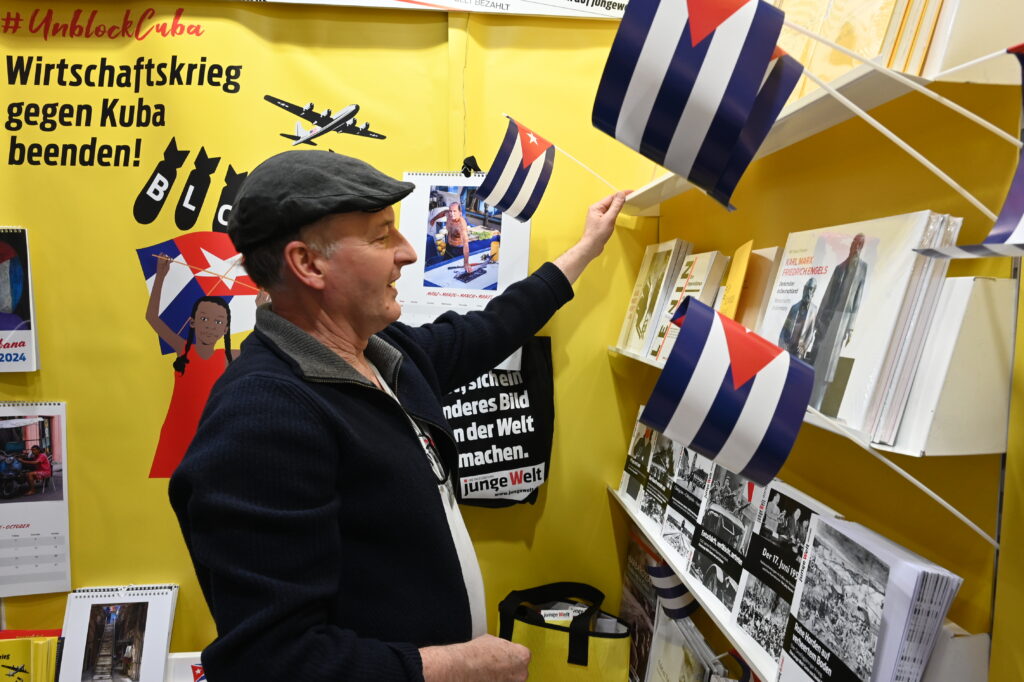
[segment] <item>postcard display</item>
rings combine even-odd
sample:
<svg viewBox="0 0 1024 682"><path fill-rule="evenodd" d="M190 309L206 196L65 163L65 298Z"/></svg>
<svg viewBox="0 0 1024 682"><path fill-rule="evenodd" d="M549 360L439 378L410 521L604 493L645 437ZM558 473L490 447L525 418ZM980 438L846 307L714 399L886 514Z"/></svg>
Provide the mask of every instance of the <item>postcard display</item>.
<svg viewBox="0 0 1024 682"><path fill-rule="evenodd" d="M0 537L0 597L6 597L70 591L69 522L67 494L66 407L64 403L2 402L0 406L0 438L4 449L0 456ZM27 472L39 467L33 462L43 456L50 461L51 477L35 484L31 492Z"/></svg>

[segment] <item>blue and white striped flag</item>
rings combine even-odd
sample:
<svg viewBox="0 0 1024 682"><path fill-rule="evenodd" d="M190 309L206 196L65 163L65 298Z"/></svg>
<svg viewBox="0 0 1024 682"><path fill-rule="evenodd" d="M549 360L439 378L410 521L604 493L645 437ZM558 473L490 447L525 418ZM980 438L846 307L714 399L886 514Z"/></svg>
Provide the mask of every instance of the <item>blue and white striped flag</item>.
<svg viewBox="0 0 1024 682"><path fill-rule="evenodd" d="M980 258L1006 256L1015 257L1024 256L1024 148L1019 155L1018 165L1006 198L996 222L983 242L979 244L913 249L919 253L932 258ZM1024 73L1024 43L1006 50L1017 58ZM1024 128L1022 128L1020 137L1024 142Z"/></svg>
<svg viewBox="0 0 1024 682"><path fill-rule="evenodd" d="M761 485L767 484L782 467L793 445L808 405L814 377L814 368L691 297L686 297L674 318L680 322L679 336L641 416L640 421L736 473Z"/></svg>
<svg viewBox="0 0 1024 682"><path fill-rule="evenodd" d="M554 163L555 148L551 143L510 118L506 134L497 154L477 192L477 196L506 215L524 221L529 220L537 208L549 181Z"/></svg>
<svg viewBox="0 0 1024 682"><path fill-rule="evenodd" d="M669 565L648 555L646 559L646 569L657 594L661 601L661 605L666 615L675 620L690 616L700 608L700 604L696 601L693 595L687 588Z"/></svg>
<svg viewBox="0 0 1024 682"><path fill-rule="evenodd" d="M776 47L785 14L762 0L630 0L607 60L594 104L592 119L594 126L652 160L687 179L727 207L737 183L767 135L804 70L797 61Z"/></svg>

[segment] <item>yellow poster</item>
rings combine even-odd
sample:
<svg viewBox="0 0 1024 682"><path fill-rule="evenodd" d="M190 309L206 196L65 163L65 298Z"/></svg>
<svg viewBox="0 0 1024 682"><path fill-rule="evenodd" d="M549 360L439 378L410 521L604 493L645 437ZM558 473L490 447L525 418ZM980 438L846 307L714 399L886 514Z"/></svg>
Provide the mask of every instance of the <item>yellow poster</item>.
<svg viewBox="0 0 1024 682"><path fill-rule="evenodd" d="M252 324L258 291L246 275L224 230L234 196L247 173L266 156L293 148L323 149L356 156L399 178L412 159L420 169L442 168L447 155L447 20L438 13L252 4L6 3L0 11L4 77L0 224L25 227L31 248L40 369L34 373L0 376L0 400L66 400L72 585L154 582L181 583L185 589L177 617L195 649L213 635L167 495L167 478L183 455L212 384L235 355ZM4 600L10 627L60 626L64 595Z"/></svg>

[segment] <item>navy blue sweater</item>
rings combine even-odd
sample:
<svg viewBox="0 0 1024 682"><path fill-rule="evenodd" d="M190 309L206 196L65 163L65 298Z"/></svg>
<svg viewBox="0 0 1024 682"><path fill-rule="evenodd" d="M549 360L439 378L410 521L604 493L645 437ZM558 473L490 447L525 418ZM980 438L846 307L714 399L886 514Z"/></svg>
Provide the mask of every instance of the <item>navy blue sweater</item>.
<svg viewBox="0 0 1024 682"><path fill-rule="evenodd" d="M203 662L211 682L385 680L422 680L419 647L467 641L471 634L471 617L464 581L434 476L405 415L394 402L331 351L272 312L261 310L254 330L211 393L194 441L170 482L170 497L207 603L217 626L218 638L203 651ZM557 266L547 264L491 301L483 312L443 314L434 324L413 328L396 322L372 339L366 351L410 414L430 427L442 457L453 472L457 458L455 443L441 407L441 396L493 367L538 330L572 295L572 288Z"/></svg>

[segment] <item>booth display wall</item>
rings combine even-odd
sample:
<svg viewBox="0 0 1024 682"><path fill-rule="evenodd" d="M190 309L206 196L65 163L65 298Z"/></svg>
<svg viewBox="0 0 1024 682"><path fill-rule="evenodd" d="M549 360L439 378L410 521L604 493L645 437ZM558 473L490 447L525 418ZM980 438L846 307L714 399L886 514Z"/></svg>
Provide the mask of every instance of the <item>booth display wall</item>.
<svg viewBox="0 0 1024 682"><path fill-rule="evenodd" d="M5 53L82 62L187 59L243 65L238 94L209 87L144 87L139 93L113 88L5 87L5 102L65 102L100 107L104 98L166 104L165 127L99 127L5 130L2 223L29 227L43 368L36 374L0 374L0 400L67 400L73 586L153 582L182 584L171 650L201 649L215 634L166 498L166 480L146 477L171 390L171 367L144 318L147 294L134 250L183 234L174 225L174 206L200 147L221 160L195 230L209 230L228 163L241 173L290 143L277 134L292 131L295 119L262 99L265 94L336 111L354 102L386 141L327 134L319 146L364 158L387 172L453 170L471 153L487 168L510 114L588 163L621 189L639 187L661 171L589 126L592 99L615 28L614 22L262 4L214 3L187 5L182 20L203 25L203 36L126 40L49 38L27 32L28 16L41 6L15 2L4 7L25 17L22 30L0 34ZM628 221L576 286L578 296L544 330L553 337L557 418L551 476L535 506L463 510L483 567L489 606L512 589L568 578L604 587L613 610L618 605L625 520L604 489L619 478L629 430L657 372L604 350L615 339L645 245L658 239L682 236L699 248L730 251L750 237L758 247L784 243L786 232L925 208L967 216L962 243L978 241L988 228L981 216L866 127L853 121L755 164L733 199L739 210L731 215L696 191L664 204L662 221ZM973 633L990 629L993 550L942 510L847 442L807 427L783 475L789 482L966 577L951 616ZM998 206L1012 170L1012 151L1005 144L915 95L878 110L886 121L992 206ZM533 220L531 266L555 257L578 237L586 205L610 190L560 154L548 193ZM994 456L901 463L994 533L1000 459ZM81 143L93 136L111 144L141 144L137 166L100 168L12 165L9 155L14 135L20 143ZM992 679L1011 679L1020 669L1016 607L1020 602L1022 558L1004 549ZM135 222L131 206L172 137L190 153L159 217L147 226ZM1015 128L1020 96L1014 89L958 86L941 90L1011 130ZM5 599L8 627L59 627L63 612L63 594ZM1015 433L1008 472L1007 519L1020 507L1020 470L1012 456L1024 447ZM127 6L138 16L148 5L97 4L82 8L118 22ZM1005 261L953 266L951 273L1008 274ZM1018 515L1005 525L1004 546L1022 534ZM155 5L158 20L169 21L178 5Z"/></svg>
<svg viewBox="0 0 1024 682"><path fill-rule="evenodd" d="M166 479L147 478L171 392L173 356L159 353L156 336L144 319L148 294L134 250L210 227L229 163L239 173L291 144L278 133L292 133L296 119L262 99L267 94L301 105L313 100L317 111L359 103L358 118L388 137L380 141L330 133L315 140L322 147L363 158L387 172L457 170L464 156L474 153L486 168L507 126L502 111L516 116L596 168L622 189L642 185L654 175L653 165L589 126L589 107L616 24L602 21L537 19L252 3L214 3L185 5L181 21L202 25L203 35L131 40L48 38L26 32L33 11L47 7L15 2L3 9L23 16L20 30L0 35L5 54L41 57L48 62L134 64L138 57L242 65L237 94L213 87L68 88L29 85L4 88L5 111L11 102L91 104L95 111L91 127L5 130L5 160L12 144L79 144L97 136L100 143L139 145L138 166L112 167L2 165L4 201L0 222L29 228L42 366L35 374L0 374L0 399L68 401L72 587L132 583L177 583L181 585L171 650L200 650L216 635L166 497ZM467 522L477 544L491 607L513 588L573 578L603 587L616 606L621 573L615 541L623 532L623 520L610 509L604 485L616 477L626 448L620 421L644 396L618 394L626 410L620 411L604 347L619 325L644 243L655 235L624 231L577 286L578 295L544 332L553 336L558 424L550 480L536 505L500 510L466 509ZM547 196L533 219L531 266L556 256L578 238L587 205L612 191L565 158L559 158ZM172 138L189 153L156 220L143 226L134 220L132 206ZM200 148L221 160L195 227L184 233L175 226L174 209ZM64 594L4 599L8 628L60 627ZM166 106L166 126L100 127L98 115L105 97ZM119 22L128 8L136 19L149 5L97 4L82 8L108 22ZM154 22L171 20L178 5L156 5ZM74 6L55 6L55 16L66 22ZM301 442L294 458L280 466L303 466ZM246 334L235 333L231 344L236 349Z"/></svg>
<svg viewBox="0 0 1024 682"><path fill-rule="evenodd" d="M753 164L732 199L737 211L728 214L698 192L689 192L662 205L660 238L680 237L693 241L702 250L717 249L730 253L747 239L755 239L754 249L784 243L789 232L927 209L965 217L959 243L980 243L992 223L909 157L860 120L852 120ZM1022 564L1019 554L1020 518L1021 403L1017 394L1011 412L1011 436L997 598L993 610L993 582L996 554L990 545L930 499L851 442L814 427L804 426L780 477L843 513L961 575L965 580L948 617L972 633L988 632L995 623L990 680L1019 679L1024 669L1019 649L1020 625L1014 614L1019 605ZM998 211L1014 170L1016 153L1009 144L922 96L913 93L870 112L990 206ZM953 504L991 535L996 533L1001 457L997 455L917 459L891 454L890 458ZM1013 86L941 85L934 89L1004 128L1015 132L1020 112L1020 91ZM977 275L1009 277L1009 259L952 262L950 276ZM986 395L974 395L963 400L988 400ZM1019 364L1014 379L1022 377Z"/></svg>

